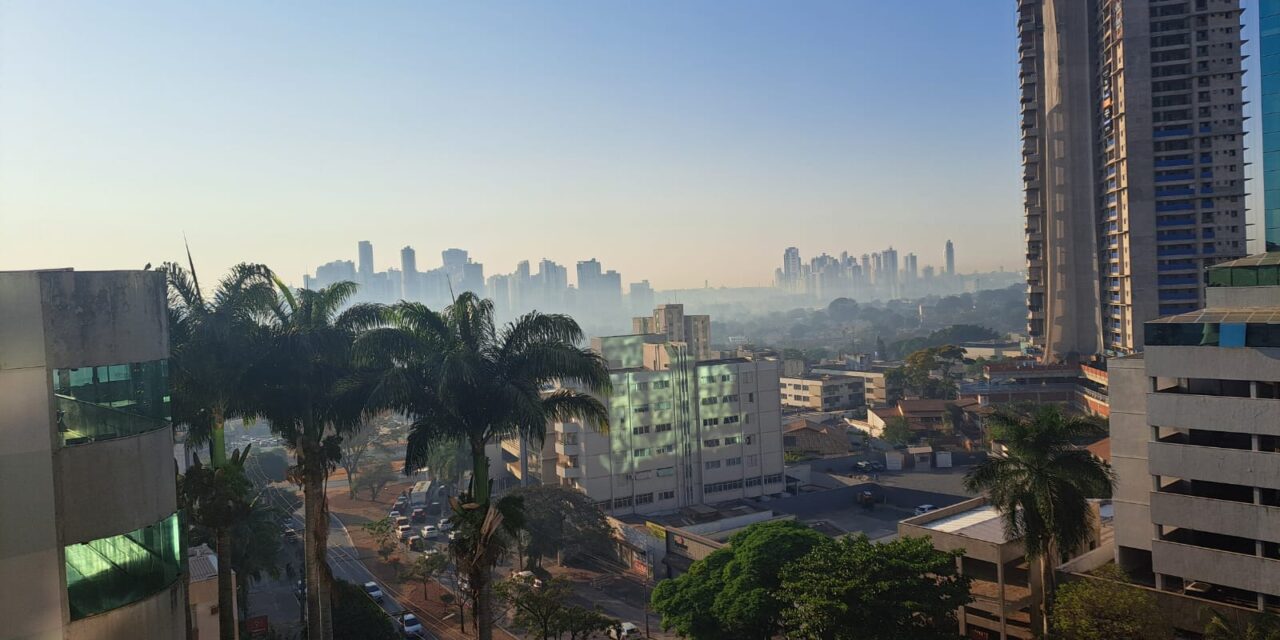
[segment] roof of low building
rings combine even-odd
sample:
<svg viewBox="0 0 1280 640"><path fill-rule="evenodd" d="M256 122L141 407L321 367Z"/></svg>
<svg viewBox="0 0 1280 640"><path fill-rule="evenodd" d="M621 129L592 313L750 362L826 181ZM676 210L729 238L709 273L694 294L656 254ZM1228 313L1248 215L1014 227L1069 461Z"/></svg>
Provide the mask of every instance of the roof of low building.
<svg viewBox="0 0 1280 640"><path fill-rule="evenodd" d="M193 555L188 558L188 570L191 582L199 582L212 579L216 579L218 573L217 556L211 553L207 554L203 554Z"/></svg>
<svg viewBox="0 0 1280 640"><path fill-rule="evenodd" d="M935 399L904 399L899 401L898 406L904 414L920 412L941 412L946 410L947 405L952 403L952 401Z"/></svg>
<svg viewBox="0 0 1280 640"><path fill-rule="evenodd" d="M940 532L971 538L989 543L1002 544L1010 541L1005 532L1003 517L996 508L987 503L974 508L918 525L924 528Z"/></svg>
<svg viewBox="0 0 1280 640"><path fill-rule="evenodd" d="M1111 445L1109 436L1087 446L1086 450L1099 459L1104 461L1110 463L1111 459Z"/></svg>

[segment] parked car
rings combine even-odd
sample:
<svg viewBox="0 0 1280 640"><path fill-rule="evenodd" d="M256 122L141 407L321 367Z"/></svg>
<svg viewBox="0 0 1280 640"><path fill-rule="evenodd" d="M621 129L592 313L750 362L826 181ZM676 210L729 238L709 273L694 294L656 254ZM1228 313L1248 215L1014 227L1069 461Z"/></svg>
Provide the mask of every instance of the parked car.
<svg viewBox="0 0 1280 640"><path fill-rule="evenodd" d="M640 638L642 635L638 626L630 622L623 622L620 626L610 629L609 633L609 637L618 640L636 638Z"/></svg>
<svg viewBox="0 0 1280 640"><path fill-rule="evenodd" d="M421 534L423 538L430 539L438 537L440 531L437 526L431 525L425 525L421 530Z"/></svg>
<svg viewBox="0 0 1280 640"><path fill-rule="evenodd" d="M919 516L935 510L937 508L933 505L929 504L923 504L916 507L914 511L914 515Z"/></svg>
<svg viewBox="0 0 1280 640"><path fill-rule="evenodd" d="M364 583L363 587L365 592L376 602L381 603L384 601L384 595L378 584L371 581Z"/></svg>
<svg viewBox="0 0 1280 640"><path fill-rule="evenodd" d="M417 523L422 523L426 521L427 517L425 509L421 508L414 508L411 514L411 518L412 522Z"/></svg>
<svg viewBox="0 0 1280 640"><path fill-rule="evenodd" d="M414 614L408 612L402 620L403 633L406 637L415 638L420 638L424 636L424 627Z"/></svg>

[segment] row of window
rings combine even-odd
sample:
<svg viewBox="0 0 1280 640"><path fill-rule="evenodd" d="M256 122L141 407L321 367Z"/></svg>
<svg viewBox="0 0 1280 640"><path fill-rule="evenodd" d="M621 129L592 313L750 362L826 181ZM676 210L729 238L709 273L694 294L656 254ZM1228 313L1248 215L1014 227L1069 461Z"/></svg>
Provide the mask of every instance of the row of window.
<svg viewBox="0 0 1280 640"><path fill-rule="evenodd" d="M703 442L704 447L709 448L720 447L723 443L723 446L729 446L739 444L739 436L726 436L722 438L717 438L705 439ZM746 436L746 444L751 444L751 436Z"/></svg>
<svg viewBox="0 0 1280 640"><path fill-rule="evenodd" d="M744 414L743 416L733 415L722 417L703 418L702 423L702 427L711 427L715 426L735 424L741 421L747 424L751 424L751 414Z"/></svg>
<svg viewBox="0 0 1280 640"><path fill-rule="evenodd" d="M666 455L674 453L675 445L673 444L669 444L656 447L657 448L639 448L633 450L633 457L637 459L649 457L652 455Z"/></svg>
<svg viewBox="0 0 1280 640"><path fill-rule="evenodd" d="M704 494L717 493L741 489L744 487L751 487L760 486L762 483L767 485L780 484L783 482L782 474L771 474L763 478L757 477L749 478L745 480L737 480L722 482L704 484Z"/></svg>
<svg viewBox="0 0 1280 640"><path fill-rule="evenodd" d="M714 405L720 403L739 402L739 394L732 394L721 397L713 396L706 396L701 398L700 405L705 406ZM754 393L748 393L748 402L754 402Z"/></svg>
<svg viewBox="0 0 1280 640"><path fill-rule="evenodd" d="M741 466L743 462L743 457L736 457L728 458L722 461L718 460L704 461L704 468L707 470L712 470L719 469L722 467L730 467ZM752 458L756 458L756 456L752 456Z"/></svg>
<svg viewBox="0 0 1280 640"><path fill-rule="evenodd" d="M632 507L633 502L637 506L650 504L655 501L655 493L649 492L650 493L637 494L634 498L630 496L626 497L616 498L612 501L612 508L617 509ZM661 491L656 494L656 500L660 501L675 500L675 492L670 490L668 491ZM601 505L607 508L609 504L608 499Z"/></svg>
<svg viewBox="0 0 1280 640"><path fill-rule="evenodd" d="M654 425L644 425L633 427L632 430L633 435L644 435L651 432L658 433L668 432L672 430L672 423L661 423Z"/></svg>

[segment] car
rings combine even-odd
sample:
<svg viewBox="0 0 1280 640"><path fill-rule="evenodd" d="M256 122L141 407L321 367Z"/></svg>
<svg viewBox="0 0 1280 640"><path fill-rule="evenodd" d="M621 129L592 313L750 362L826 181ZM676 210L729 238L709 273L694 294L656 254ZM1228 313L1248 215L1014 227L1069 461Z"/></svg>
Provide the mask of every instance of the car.
<svg viewBox="0 0 1280 640"><path fill-rule="evenodd" d="M394 523L397 527L410 525L410 519L404 516L400 516L394 519Z"/></svg>
<svg viewBox="0 0 1280 640"><path fill-rule="evenodd" d="M609 633L609 637L618 640L634 638L640 638L642 635L638 626L630 622L623 622L620 626L610 629Z"/></svg>
<svg viewBox="0 0 1280 640"><path fill-rule="evenodd" d="M452 524L450 519L446 518L439 521L438 526L439 530L443 532L446 531L450 531L452 528Z"/></svg>
<svg viewBox="0 0 1280 640"><path fill-rule="evenodd" d="M420 536L414 535L409 538L408 543L410 550L417 551L423 551L426 547L425 540Z"/></svg>
<svg viewBox="0 0 1280 640"><path fill-rule="evenodd" d="M282 534L285 541L290 543L297 542L299 538L297 531L290 527L285 527Z"/></svg>
<svg viewBox="0 0 1280 640"><path fill-rule="evenodd" d="M381 603L384 601L384 595L378 584L371 581L364 583L363 587L364 591L376 602Z"/></svg>
<svg viewBox="0 0 1280 640"><path fill-rule="evenodd" d="M440 532L439 528L433 525L424 525L421 530L421 534L423 538L430 539L438 537Z"/></svg>
<svg viewBox="0 0 1280 640"><path fill-rule="evenodd" d="M914 511L914 515L919 516L930 512L936 509L935 505L927 504L923 504L916 507Z"/></svg>
<svg viewBox="0 0 1280 640"><path fill-rule="evenodd" d="M412 512L410 517L413 522L418 523L426 522L427 516L424 508L415 508Z"/></svg>
<svg viewBox="0 0 1280 640"><path fill-rule="evenodd" d="M872 469L871 463L867 461L857 461L855 465L856 470L863 471L871 471Z"/></svg>
<svg viewBox="0 0 1280 640"><path fill-rule="evenodd" d="M519 580L528 582L536 588L542 588L543 582L531 571L526 570L522 571L514 572L511 577L514 580Z"/></svg>
<svg viewBox="0 0 1280 640"><path fill-rule="evenodd" d="M414 534L412 527L408 525L403 525L405 526L398 527L398 537L401 542L407 542Z"/></svg>
<svg viewBox="0 0 1280 640"><path fill-rule="evenodd" d="M401 512L397 510L393 510L388 513L388 518L394 522L397 518L401 517Z"/></svg>
<svg viewBox="0 0 1280 640"><path fill-rule="evenodd" d="M406 637L424 637L424 627L415 615L411 613L408 613L403 616L402 623L403 632Z"/></svg>

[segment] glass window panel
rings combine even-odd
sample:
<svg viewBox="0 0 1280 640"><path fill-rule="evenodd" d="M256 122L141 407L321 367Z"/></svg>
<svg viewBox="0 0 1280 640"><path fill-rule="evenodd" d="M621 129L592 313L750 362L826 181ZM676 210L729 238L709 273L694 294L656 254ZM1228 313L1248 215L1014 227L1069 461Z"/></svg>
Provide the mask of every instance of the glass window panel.
<svg viewBox="0 0 1280 640"><path fill-rule="evenodd" d="M167 360L72 369L55 369L52 374L59 431L64 445L72 445L132 435L168 426L169 406Z"/></svg>
<svg viewBox="0 0 1280 640"><path fill-rule="evenodd" d="M71 619L75 620L123 606L143 599L169 586L182 574L182 561L180 513L176 513L162 521L128 533L64 547L68 597Z"/></svg>

